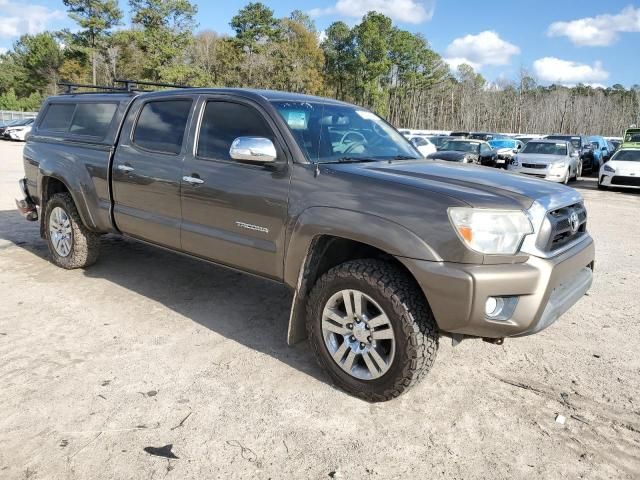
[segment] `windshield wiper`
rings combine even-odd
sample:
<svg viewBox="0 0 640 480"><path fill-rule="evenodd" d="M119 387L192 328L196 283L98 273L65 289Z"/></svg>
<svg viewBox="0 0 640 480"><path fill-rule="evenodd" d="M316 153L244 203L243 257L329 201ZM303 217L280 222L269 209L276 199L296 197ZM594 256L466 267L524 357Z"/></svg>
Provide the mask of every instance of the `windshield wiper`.
<svg viewBox="0 0 640 480"><path fill-rule="evenodd" d="M366 157L355 157L346 156L333 160L322 162L317 162L320 163L348 163L369 162L373 162L380 161L375 159Z"/></svg>

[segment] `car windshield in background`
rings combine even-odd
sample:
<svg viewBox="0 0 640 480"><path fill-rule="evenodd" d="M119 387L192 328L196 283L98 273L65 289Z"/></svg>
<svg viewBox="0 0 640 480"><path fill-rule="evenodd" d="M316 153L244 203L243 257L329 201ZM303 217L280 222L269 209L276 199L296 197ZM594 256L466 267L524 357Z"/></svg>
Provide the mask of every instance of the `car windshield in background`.
<svg viewBox="0 0 640 480"><path fill-rule="evenodd" d="M517 146L516 142L512 140L505 139L502 139L498 140L492 140L488 142L494 149L509 148L515 149Z"/></svg>
<svg viewBox="0 0 640 480"><path fill-rule="evenodd" d="M640 162L640 149L636 150L622 150L618 152L610 159L616 161L625 161Z"/></svg>
<svg viewBox="0 0 640 480"><path fill-rule="evenodd" d="M369 111L345 105L336 105L319 102L306 102L272 101L273 104L287 124L300 148L310 161L320 163L334 162L342 160L356 161L361 160L409 159L418 159L423 158L410 143L402 135L376 115Z"/></svg>
<svg viewBox="0 0 640 480"><path fill-rule="evenodd" d="M440 148L445 142L449 140L449 137L439 136L435 136L431 137L427 137L436 147Z"/></svg>
<svg viewBox="0 0 640 480"><path fill-rule="evenodd" d="M557 135L555 136L551 136L545 137L549 140L560 140L567 141L571 142L572 146L577 149L581 148L581 138L578 136L565 136Z"/></svg>
<svg viewBox="0 0 640 480"><path fill-rule="evenodd" d="M455 151L469 153L478 153L479 149L479 143L466 141L454 140L456 141L449 141L442 144L441 150L448 151Z"/></svg>
<svg viewBox="0 0 640 480"><path fill-rule="evenodd" d="M530 140L522 151L522 153L527 154L537 154L556 155L567 156L567 145L563 143L539 142L531 141Z"/></svg>

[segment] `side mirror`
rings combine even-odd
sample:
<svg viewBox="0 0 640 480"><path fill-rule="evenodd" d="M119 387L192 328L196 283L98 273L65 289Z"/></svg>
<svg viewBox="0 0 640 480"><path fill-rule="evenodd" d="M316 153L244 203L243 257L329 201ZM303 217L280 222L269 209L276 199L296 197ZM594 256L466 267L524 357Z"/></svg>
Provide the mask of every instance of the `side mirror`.
<svg viewBox="0 0 640 480"><path fill-rule="evenodd" d="M277 158L277 153L273 142L269 139L261 137L237 137L232 144L229 153L231 158L235 160L259 163L273 163Z"/></svg>

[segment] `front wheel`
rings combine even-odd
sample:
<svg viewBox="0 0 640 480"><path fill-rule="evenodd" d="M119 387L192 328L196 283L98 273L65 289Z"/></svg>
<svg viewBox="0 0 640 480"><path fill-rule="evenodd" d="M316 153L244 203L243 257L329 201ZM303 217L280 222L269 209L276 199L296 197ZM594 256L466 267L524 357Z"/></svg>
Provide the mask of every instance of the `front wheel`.
<svg viewBox="0 0 640 480"><path fill-rule="evenodd" d="M369 401L384 401L396 397L415 384L429 371L435 359L438 346L438 329L432 313L422 292L408 274L392 264L381 260L366 259L346 262L332 269L320 278L313 289L308 302L307 326L311 345L319 363L329 374L336 384L351 394Z"/></svg>
<svg viewBox="0 0 640 480"><path fill-rule="evenodd" d="M66 193L59 193L54 195L47 201L44 214L45 228L45 234L52 262L58 266L67 269L83 268L95 263L99 254L100 236L86 228L82 222L76 207L70 194Z"/></svg>

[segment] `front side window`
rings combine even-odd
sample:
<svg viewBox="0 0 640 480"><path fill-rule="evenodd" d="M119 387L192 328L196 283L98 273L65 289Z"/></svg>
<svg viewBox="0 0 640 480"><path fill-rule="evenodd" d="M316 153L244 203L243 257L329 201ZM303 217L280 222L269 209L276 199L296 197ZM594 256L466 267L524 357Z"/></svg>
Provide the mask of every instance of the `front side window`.
<svg viewBox="0 0 640 480"><path fill-rule="evenodd" d="M143 148L161 153L178 154L181 150L192 102L190 99L175 99L177 100L154 101L147 102L143 107L134 130L133 143Z"/></svg>
<svg viewBox="0 0 640 480"><path fill-rule="evenodd" d="M318 102L296 101L273 101L272 103L284 120L299 146L309 161L320 163L347 161L360 161L394 159L422 159L420 154L405 137L372 112L353 106Z"/></svg>
<svg viewBox="0 0 640 480"><path fill-rule="evenodd" d="M231 145L236 138L246 136L267 138L274 142L274 136L271 129L264 119L256 109L247 105L223 101L209 101L206 105L202 121L199 137L197 151L197 156L219 160L232 160L229 154Z"/></svg>
<svg viewBox="0 0 640 480"><path fill-rule="evenodd" d="M103 138L107 132L118 106L116 103L78 103L70 128L69 133L76 135L90 136Z"/></svg>
<svg viewBox="0 0 640 480"><path fill-rule="evenodd" d="M58 104L50 104L46 112L44 117L39 126L39 129L55 132L66 132L68 129L76 107L76 103L60 103Z"/></svg>

